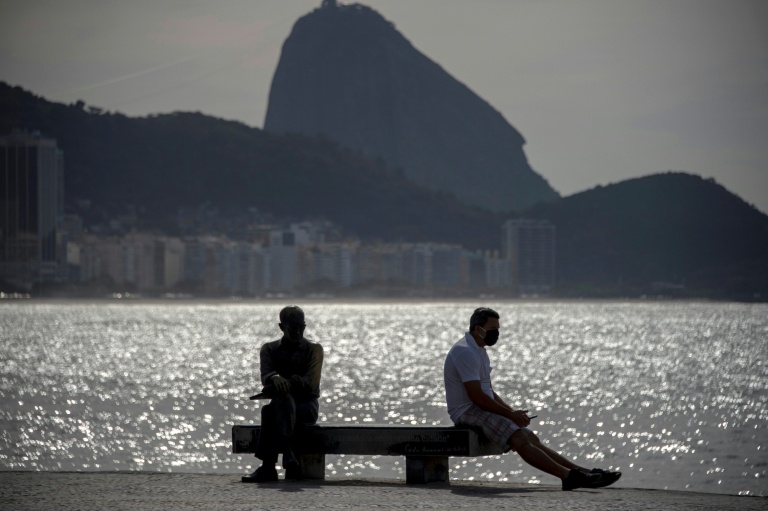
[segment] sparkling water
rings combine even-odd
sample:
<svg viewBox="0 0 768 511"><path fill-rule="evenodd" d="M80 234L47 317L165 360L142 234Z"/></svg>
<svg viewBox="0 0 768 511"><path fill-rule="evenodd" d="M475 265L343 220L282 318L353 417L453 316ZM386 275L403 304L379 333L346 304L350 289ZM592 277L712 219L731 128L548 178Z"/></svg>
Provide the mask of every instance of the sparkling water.
<svg viewBox="0 0 768 511"><path fill-rule="evenodd" d="M501 339L490 351L495 390L513 406L538 414L531 426L546 444L585 466L621 470L624 474L617 486L765 495L768 461L768 306L760 304L653 302L400 302L364 303L301 302L306 314L306 336L323 344L325 350L320 422L339 424L451 425L444 404L442 364L449 347L466 331L472 310L479 305L494 307L501 315ZM258 422L260 403L246 399L258 390L259 345L279 337L278 313L283 304L272 302L50 302L8 301L0 305L0 470L133 471L247 473L257 465L255 457L231 454L231 425ZM558 480L523 463L516 454L475 458L451 457L452 479L557 484ZM404 479L404 458L398 456L327 456L327 477Z"/></svg>

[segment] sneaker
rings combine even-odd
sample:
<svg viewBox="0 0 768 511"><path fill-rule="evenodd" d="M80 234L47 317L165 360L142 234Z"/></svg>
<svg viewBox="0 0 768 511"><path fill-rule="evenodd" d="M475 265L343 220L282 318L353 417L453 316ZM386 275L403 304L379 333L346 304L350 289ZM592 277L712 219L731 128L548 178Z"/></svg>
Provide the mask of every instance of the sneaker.
<svg viewBox="0 0 768 511"><path fill-rule="evenodd" d="M603 477L599 474L586 474L577 469L571 469L568 476L562 480L562 491L570 491L579 488L594 488L594 485Z"/></svg>
<svg viewBox="0 0 768 511"><path fill-rule="evenodd" d="M241 481L245 483L254 483L273 482L278 480L278 475L276 469L273 467L275 466L269 467L262 466L257 469L251 474L246 476L242 476Z"/></svg>
<svg viewBox="0 0 768 511"><path fill-rule="evenodd" d="M600 478L591 488L599 488L608 486L618 481L622 474L621 472L615 471L610 471L602 469L597 468L593 468L590 472L590 474L598 474Z"/></svg>

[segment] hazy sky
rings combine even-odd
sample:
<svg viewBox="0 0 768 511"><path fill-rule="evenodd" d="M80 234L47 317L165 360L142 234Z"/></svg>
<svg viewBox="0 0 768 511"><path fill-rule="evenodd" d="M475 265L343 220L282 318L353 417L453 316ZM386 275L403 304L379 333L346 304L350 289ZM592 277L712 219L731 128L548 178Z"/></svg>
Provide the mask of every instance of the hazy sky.
<svg viewBox="0 0 768 511"><path fill-rule="evenodd" d="M768 0L368 0L362 2L385 16L412 44L496 108L528 140L525 149L533 168L563 195L630 178L674 169L713 178L766 213L768 206ZM321 4L315 0L0 0L0 79L56 102L70 102L80 99L91 105L133 116L182 110L197 111L262 127L271 79L284 41L296 19Z"/></svg>

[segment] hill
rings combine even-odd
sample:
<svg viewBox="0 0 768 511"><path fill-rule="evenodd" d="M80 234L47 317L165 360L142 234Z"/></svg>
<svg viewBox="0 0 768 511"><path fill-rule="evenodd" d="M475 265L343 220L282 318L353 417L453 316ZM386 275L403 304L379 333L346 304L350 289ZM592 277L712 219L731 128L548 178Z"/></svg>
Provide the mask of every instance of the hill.
<svg viewBox="0 0 768 511"><path fill-rule="evenodd" d="M420 188L400 174L390 171L381 160L371 160L328 140L297 135L279 135L192 112L137 118L91 110L82 104L66 105L49 102L17 87L0 83L0 134L22 127L56 138L64 153L67 209L85 215L87 225L102 223L131 211L138 216L140 227L153 228L175 235L180 210L204 207L220 212L224 223L250 210L287 219L325 218L365 240L454 242L470 248L499 248L502 216L465 206L453 197ZM768 298L768 217L713 181L682 173L667 173L634 179L594 189L520 211L517 217L549 219L557 228L557 293L566 296L605 297L647 294L746 299ZM91 203L87 212L77 205Z"/></svg>
<svg viewBox="0 0 768 511"><path fill-rule="evenodd" d="M547 219L557 226L557 288L563 293L581 296L622 295L635 296L642 293L672 294L681 296L753 298L757 292L768 298L768 217L712 180L684 173L666 173L629 180L579 193L549 204L537 206L519 214L524 217Z"/></svg>
<svg viewBox="0 0 768 511"><path fill-rule="evenodd" d="M137 210L143 226L174 233L180 209L204 206L234 216L250 208L286 219L326 218L363 239L452 242L478 248L497 248L502 217L461 204L453 197L416 186L400 174L390 171L381 160L372 160L323 138L268 133L236 122L225 121L197 113L182 113L136 118L86 108L82 103L67 105L50 102L21 89L0 82L0 133L6 134L17 128L38 131L57 140L65 159L65 192L68 210L85 215L91 224ZM74 207L85 202L91 205L87 212Z"/></svg>
<svg viewBox="0 0 768 511"><path fill-rule="evenodd" d="M358 4L336 6L336 2L326 1L322 6L297 21L284 45L271 87L264 129L276 133L302 133L312 136L319 133L370 156L380 157L392 168L401 168L408 178L430 189L451 193L467 204L498 212L508 212L559 197L544 179L531 168L523 150L524 138L499 112L418 50L385 19L372 9Z"/></svg>

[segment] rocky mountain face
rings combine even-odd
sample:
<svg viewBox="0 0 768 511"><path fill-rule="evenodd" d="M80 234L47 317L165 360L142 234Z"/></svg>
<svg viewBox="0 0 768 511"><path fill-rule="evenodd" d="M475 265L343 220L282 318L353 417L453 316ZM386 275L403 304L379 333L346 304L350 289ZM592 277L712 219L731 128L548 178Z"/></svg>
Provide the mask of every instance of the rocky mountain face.
<svg viewBox="0 0 768 511"><path fill-rule="evenodd" d="M507 212L558 198L557 192L530 167L523 149L525 139L499 112L414 47L387 20L370 8L357 4L340 6L326 0L321 7L298 20L285 44L272 83L264 130L279 133L295 132L310 135L322 134L366 155L383 159L390 168L401 170L408 179L437 191L451 193L464 203L499 212Z"/></svg>

